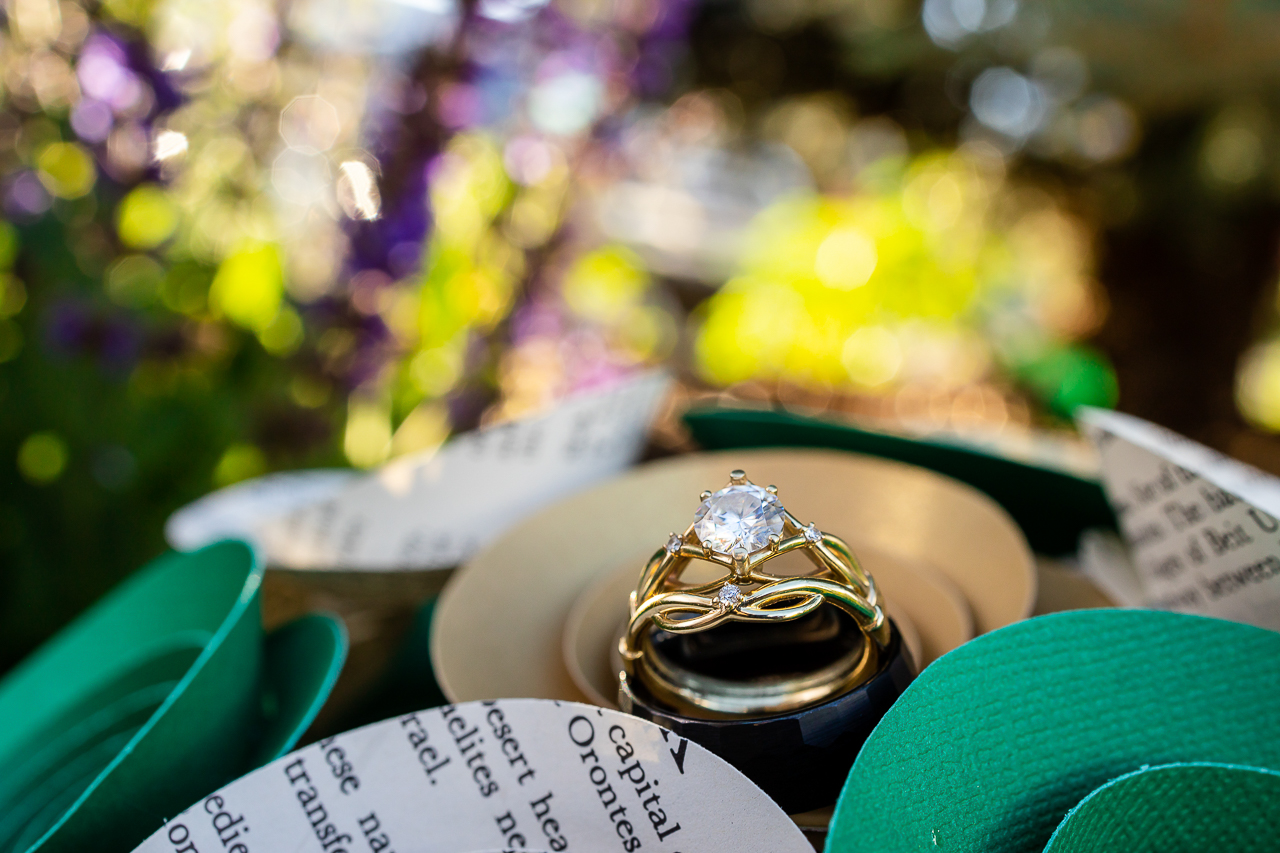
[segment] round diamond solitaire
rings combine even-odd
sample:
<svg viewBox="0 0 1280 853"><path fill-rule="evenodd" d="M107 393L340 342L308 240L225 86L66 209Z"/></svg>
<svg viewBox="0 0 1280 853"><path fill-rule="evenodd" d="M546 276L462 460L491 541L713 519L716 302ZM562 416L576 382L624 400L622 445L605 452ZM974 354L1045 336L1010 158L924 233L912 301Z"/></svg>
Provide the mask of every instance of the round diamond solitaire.
<svg viewBox="0 0 1280 853"><path fill-rule="evenodd" d="M785 510L775 495L765 489L750 483L733 484L718 491L702 502L695 514L694 532L703 545L715 552L728 555L740 548L750 554L768 547L770 536L782 534Z"/></svg>

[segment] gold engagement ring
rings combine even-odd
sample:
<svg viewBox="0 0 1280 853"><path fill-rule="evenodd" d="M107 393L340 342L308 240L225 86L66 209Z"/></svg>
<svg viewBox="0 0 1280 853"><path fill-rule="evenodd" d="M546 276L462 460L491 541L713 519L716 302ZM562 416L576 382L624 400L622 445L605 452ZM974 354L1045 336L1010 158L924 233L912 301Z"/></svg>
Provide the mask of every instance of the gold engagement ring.
<svg viewBox="0 0 1280 853"><path fill-rule="evenodd" d="M780 504L775 485L762 488L749 481L742 470L734 470L728 486L716 492L703 492L693 521L683 534L672 533L666 545L649 559L630 598L630 619L618 645L623 667L621 688L624 695L629 692L628 679L640 679L652 694L670 705L730 716L776 713L815 704L850 689L875 673L890 638L890 624L879 603L876 585L841 538L819 530L813 523L803 524ZM672 665L656 652L653 639L656 630L678 635L707 631L730 622L771 623L799 621L826 603L832 604L851 619L864 638L855 653L806 674L743 685L700 676ZM763 570L766 563L792 551L802 552L815 568L801 575L777 575ZM709 566L724 572L708 582L686 583L680 579L693 566Z"/></svg>

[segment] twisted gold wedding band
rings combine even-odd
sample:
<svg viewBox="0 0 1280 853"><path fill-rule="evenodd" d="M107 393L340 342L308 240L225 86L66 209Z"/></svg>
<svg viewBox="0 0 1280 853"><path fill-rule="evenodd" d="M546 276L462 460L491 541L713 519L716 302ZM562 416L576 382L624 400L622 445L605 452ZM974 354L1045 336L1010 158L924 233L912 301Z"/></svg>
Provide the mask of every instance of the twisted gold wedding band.
<svg viewBox="0 0 1280 853"><path fill-rule="evenodd" d="M676 705L688 705L723 713L774 712L813 704L848 689L876 670L878 655L888 646L890 626L880 605L874 579L863 570L844 540L797 520L778 500L776 487L761 488L749 481L742 470L734 470L728 486L715 493L704 492L694 520L682 535L673 533L664 547L650 558L630 599L630 619L619 644L625 679L641 672L646 685L655 695ZM790 622L810 614L827 602L849 615L867 639L856 659L777 684L709 689L685 672L678 677L653 654L651 626L673 634L689 634L708 630L729 622ZM801 551L816 566L813 572L797 576L774 575L762 569L767 562L792 551ZM679 578L694 562L722 567L726 573L711 582L685 584Z"/></svg>

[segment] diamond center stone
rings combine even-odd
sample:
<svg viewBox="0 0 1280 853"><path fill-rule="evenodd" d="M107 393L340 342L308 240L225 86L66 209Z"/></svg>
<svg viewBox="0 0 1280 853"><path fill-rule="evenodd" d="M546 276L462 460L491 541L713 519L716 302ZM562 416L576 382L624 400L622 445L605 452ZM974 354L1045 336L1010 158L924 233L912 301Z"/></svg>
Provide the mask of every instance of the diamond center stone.
<svg viewBox="0 0 1280 853"><path fill-rule="evenodd" d="M760 487L750 483L729 486L715 493L701 504L695 514L694 532L705 546L718 553L730 555L739 548L751 553L767 548L770 535L781 534L783 527L784 510L777 497Z"/></svg>

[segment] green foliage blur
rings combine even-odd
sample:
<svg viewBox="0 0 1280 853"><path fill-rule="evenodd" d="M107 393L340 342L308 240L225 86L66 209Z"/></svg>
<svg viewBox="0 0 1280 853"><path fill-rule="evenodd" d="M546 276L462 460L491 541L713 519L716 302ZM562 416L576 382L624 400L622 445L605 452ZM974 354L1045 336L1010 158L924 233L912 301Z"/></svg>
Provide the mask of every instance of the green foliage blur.
<svg viewBox="0 0 1280 853"><path fill-rule="evenodd" d="M8 290L23 281L25 304L3 323L8 358L0 366L0 623L0 671L9 667L48 635L138 567L164 550L163 525L170 512L216 487L273 468L344 464L333 436L335 412L300 408L288 395L292 366L268 354L253 335L225 325L202 325L163 310L124 313L104 298L102 284L76 266L63 220L57 214L10 232L21 246L20 263L5 276ZM77 317L84 351L58 352L53 337L68 333L46 324L70 298L89 317ZM120 365L109 358L113 334L137 349L137 363ZM217 338L196 347L189 339L201 336ZM195 268L188 273L208 278L210 271ZM55 213L76 207L58 202Z"/></svg>

